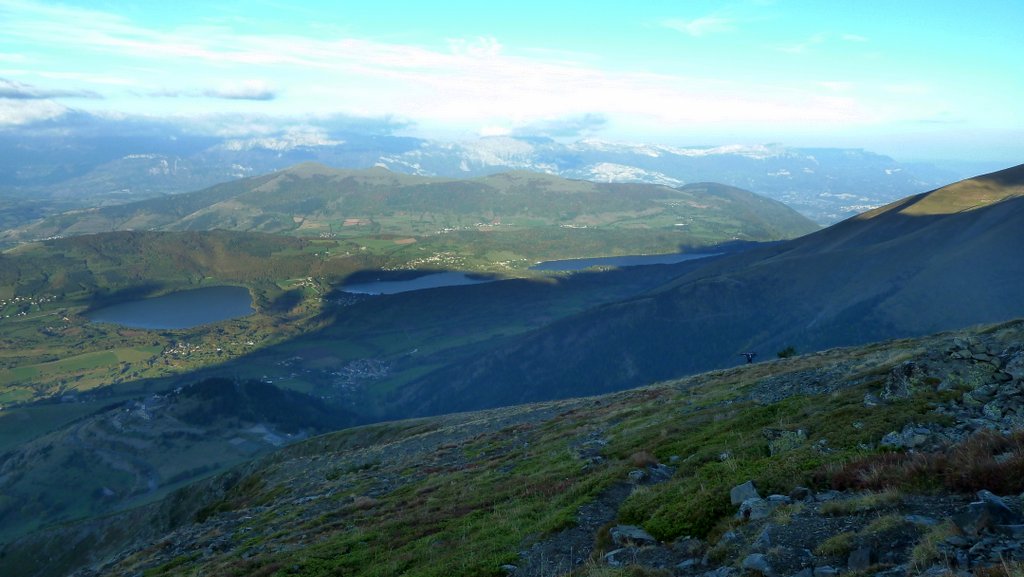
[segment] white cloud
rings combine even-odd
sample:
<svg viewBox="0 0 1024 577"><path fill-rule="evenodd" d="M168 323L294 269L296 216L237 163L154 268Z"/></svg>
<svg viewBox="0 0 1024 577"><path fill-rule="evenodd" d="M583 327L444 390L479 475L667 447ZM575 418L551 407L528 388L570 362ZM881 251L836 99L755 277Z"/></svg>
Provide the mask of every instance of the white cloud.
<svg viewBox="0 0 1024 577"><path fill-rule="evenodd" d="M495 57L499 56L502 50L502 45L493 37L479 37L472 39L448 39L447 41L450 49L453 54L475 58L482 58Z"/></svg>
<svg viewBox="0 0 1024 577"><path fill-rule="evenodd" d="M804 90L778 85L752 85L748 79L714 80L645 72L601 69L598 65L553 57L524 57L507 51L495 37L451 39L440 49L347 37L314 37L244 34L224 27L186 28L165 31L136 26L122 18L101 12L23 2L15 19L0 6L0 19L5 19L5 35L27 43L101 58L108 77L141 70L132 91L117 102L127 112L150 114L160 105L177 113L225 111L209 100L173 101L152 96L205 96L270 100L285 114L294 113L406 118L425 126L509 131L563 119L589 118L579 131L605 130L604 124L649 127L662 131L718 124L776 126L784 124L859 123L875 118L871 108L849 98L822 97L818 86ZM735 21L716 15L694 19L668 21L663 24L694 36L735 30ZM271 79L288 90L282 93L264 81L252 81L253 76ZM820 43L824 37L814 37L804 44Z"/></svg>
<svg viewBox="0 0 1024 577"><path fill-rule="evenodd" d="M62 116L68 112L67 108L54 102L46 100L22 100L0 99L0 127L25 125L37 122L54 119Z"/></svg>
<svg viewBox="0 0 1024 577"><path fill-rule="evenodd" d="M224 84L217 88L204 91L203 95L208 97L235 100L250 100L263 101L274 100L277 96L277 92L264 81L258 80L246 80L241 82Z"/></svg>
<svg viewBox="0 0 1024 577"><path fill-rule="evenodd" d="M669 19L662 22L663 26L682 32L694 37L701 37L709 34L735 31L735 21L731 19L711 15L690 20L678 19Z"/></svg>
<svg viewBox="0 0 1024 577"><path fill-rule="evenodd" d="M492 125L488 125L480 128L478 132L479 136L484 137L503 136L507 136L511 134L512 130L506 126Z"/></svg>

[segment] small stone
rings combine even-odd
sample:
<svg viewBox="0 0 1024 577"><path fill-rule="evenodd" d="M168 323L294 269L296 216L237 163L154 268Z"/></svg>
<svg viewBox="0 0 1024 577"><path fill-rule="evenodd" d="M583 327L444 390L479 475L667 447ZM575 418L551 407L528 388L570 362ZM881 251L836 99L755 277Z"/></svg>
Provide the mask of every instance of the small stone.
<svg viewBox="0 0 1024 577"><path fill-rule="evenodd" d="M688 559L678 563L675 567L679 570L686 570L692 568L700 562L696 559Z"/></svg>
<svg viewBox="0 0 1024 577"><path fill-rule="evenodd" d="M642 482L648 475L645 471L637 469L638 470L631 470L628 474L629 481L634 484L638 484Z"/></svg>
<svg viewBox="0 0 1024 577"><path fill-rule="evenodd" d="M616 557L626 549L620 548L611 551L605 554L603 558L606 564L613 567L618 567L624 564Z"/></svg>
<svg viewBox="0 0 1024 577"><path fill-rule="evenodd" d="M740 505L745 501L752 498L761 498L752 481L748 481L740 485L733 487L730 491L730 499L732 505Z"/></svg>
<svg viewBox="0 0 1024 577"><path fill-rule="evenodd" d="M505 564L500 567L501 570L506 572L506 574L511 575L515 573L518 569L518 567L514 565L509 564Z"/></svg>
<svg viewBox="0 0 1024 577"><path fill-rule="evenodd" d="M802 570L794 574L793 577L813 577L814 573L813 568L807 567Z"/></svg>
<svg viewBox="0 0 1024 577"><path fill-rule="evenodd" d="M831 566L826 565L824 566L816 567L813 571L813 577L836 577L839 573L838 569Z"/></svg>

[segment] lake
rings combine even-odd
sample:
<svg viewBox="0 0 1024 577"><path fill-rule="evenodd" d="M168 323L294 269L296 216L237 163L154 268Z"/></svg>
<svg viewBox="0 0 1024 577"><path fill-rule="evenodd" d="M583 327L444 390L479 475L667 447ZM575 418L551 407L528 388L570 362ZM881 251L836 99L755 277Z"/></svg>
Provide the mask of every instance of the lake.
<svg viewBox="0 0 1024 577"><path fill-rule="evenodd" d="M474 276L459 272L443 272L428 274L411 279L399 280L384 280L340 286L341 291L350 293L376 295L395 294L405 292L450 286L471 285L492 282L496 279Z"/></svg>
<svg viewBox="0 0 1024 577"><path fill-rule="evenodd" d="M673 253L671 254L649 255L635 255L611 257L586 258L548 261L541 262L531 267L530 270L549 271L573 271L582 270L593 267L624 267L663 264L673 264L713 256L715 254L701 253Z"/></svg>
<svg viewBox="0 0 1024 577"><path fill-rule="evenodd" d="M178 329L189 328L253 314L252 300L247 288L232 286L215 286L171 293L156 297L124 302L93 311L86 315L92 322L117 324L128 327L150 329Z"/></svg>
<svg viewBox="0 0 1024 577"><path fill-rule="evenodd" d="M394 294L412 291L452 286L479 284L493 282L500 279L490 278L453 271L427 274L412 279L392 280L379 280L340 286L341 291L350 293L376 295ZM541 262L529 268L540 271L576 271L598 266L611 267L624 267L663 264L673 264L713 256L715 254L695 253L690 254L675 253L658 255L641 255L557 260Z"/></svg>

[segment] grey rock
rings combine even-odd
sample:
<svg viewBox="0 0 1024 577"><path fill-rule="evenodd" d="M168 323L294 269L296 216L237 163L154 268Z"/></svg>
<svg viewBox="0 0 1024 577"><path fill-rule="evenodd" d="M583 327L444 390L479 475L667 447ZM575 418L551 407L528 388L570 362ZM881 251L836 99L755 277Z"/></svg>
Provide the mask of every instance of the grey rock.
<svg viewBox="0 0 1024 577"><path fill-rule="evenodd" d="M795 577L813 577L814 573L813 568L807 567L798 572L792 575Z"/></svg>
<svg viewBox="0 0 1024 577"><path fill-rule="evenodd" d="M637 526L631 525L617 525L610 530L610 534L613 542L619 547L632 546L648 546L657 544L657 540L643 529Z"/></svg>
<svg viewBox="0 0 1024 577"><path fill-rule="evenodd" d="M953 547L960 548L965 548L970 546L972 543L965 538L959 535L954 535L946 538L943 542Z"/></svg>
<svg viewBox="0 0 1024 577"><path fill-rule="evenodd" d="M731 567L723 566L718 568L704 573L701 577L731 577L736 573Z"/></svg>
<svg viewBox="0 0 1024 577"><path fill-rule="evenodd" d="M993 529L998 533L1018 541L1024 540L1024 524L1013 524L1011 525L996 525Z"/></svg>
<svg viewBox="0 0 1024 577"><path fill-rule="evenodd" d="M626 550L621 548L610 551L603 556L604 562L610 566L615 567L623 566L623 562L617 557Z"/></svg>
<svg viewBox="0 0 1024 577"><path fill-rule="evenodd" d="M801 486L797 486L790 492L789 497L794 501L808 501L813 500L813 494L810 489Z"/></svg>
<svg viewBox="0 0 1024 577"><path fill-rule="evenodd" d="M766 518L774 508L772 504L763 499L755 497L745 500L740 506L737 518L744 520L756 520Z"/></svg>
<svg viewBox="0 0 1024 577"><path fill-rule="evenodd" d="M1000 420L1003 416L1003 411L998 402L999 401L992 401L985 404L982 409L982 414L988 419L996 421Z"/></svg>
<svg viewBox="0 0 1024 577"><path fill-rule="evenodd" d="M645 471L637 469L638 470L632 470L628 473L628 477L631 483L636 484L640 483L647 478L648 475Z"/></svg>
<svg viewBox="0 0 1024 577"><path fill-rule="evenodd" d="M732 505L740 505L745 501L752 498L761 498L752 481L748 481L740 485L733 487L730 491L730 499Z"/></svg>
<svg viewBox="0 0 1024 577"><path fill-rule="evenodd" d="M889 372L880 394L881 399L885 401L891 401L910 397L916 390L920 388L927 374L923 367L912 361L906 361Z"/></svg>
<svg viewBox="0 0 1024 577"><path fill-rule="evenodd" d="M688 537L682 537L673 542L672 547L673 551L685 557L697 557L704 551L704 542L699 539Z"/></svg>
<svg viewBox="0 0 1024 577"><path fill-rule="evenodd" d="M1020 523L1021 519L1001 498L987 491L983 490L977 494L980 500L969 504L963 511L952 516L952 520L963 533L970 536L978 536L984 531L998 525L1012 525Z"/></svg>
<svg viewBox="0 0 1024 577"><path fill-rule="evenodd" d="M935 518L922 515L906 515L904 518L906 521L917 525L932 526L938 525L939 521Z"/></svg>
<svg viewBox="0 0 1024 577"><path fill-rule="evenodd" d="M734 543L740 541L742 538L740 534L737 531L731 530L725 532L719 540L719 543L726 544Z"/></svg>
<svg viewBox="0 0 1024 577"><path fill-rule="evenodd" d="M518 566L507 564L500 567L501 570L506 572L506 574L511 575L515 573L518 569Z"/></svg>
<svg viewBox="0 0 1024 577"><path fill-rule="evenodd" d="M756 572L767 577L775 575L774 571L765 555L758 553L754 553L747 556L743 561L741 565L743 569Z"/></svg>
<svg viewBox="0 0 1024 577"><path fill-rule="evenodd" d="M770 532L772 528L772 524L766 524L752 544L752 550L756 552L767 552L772 546L772 540Z"/></svg>
<svg viewBox="0 0 1024 577"><path fill-rule="evenodd" d="M831 566L826 565L824 566L816 567L813 571L813 577L836 577L839 573L838 569Z"/></svg>
<svg viewBox="0 0 1024 577"><path fill-rule="evenodd" d="M659 464L648 467L647 472L651 480L656 483L665 481L671 478L675 472L675 469L666 465L658 463Z"/></svg>
<svg viewBox="0 0 1024 577"><path fill-rule="evenodd" d="M686 570L690 569L698 564L700 562L696 559L688 559L676 564L675 568L678 570Z"/></svg>
<svg viewBox="0 0 1024 577"><path fill-rule="evenodd" d="M870 547L865 546L853 550L849 555L847 564L850 571L860 571L868 568L871 564L872 551Z"/></svg>
<svg viewBox="0 0 1024 577"><path fill-rule="evenodd" d="M1018 351L1007 359L1006 363L1003 367L1003 371L1015 379L1024 380L1024 351Z"/></svg>
<svg viewBox="0 0 1024 577"><path fill-rule="evenodd" d="M766 500L767 501L774 506L778 506L792 504L793 500L789 496L777 494L772 494L767 497Z"/></svg>

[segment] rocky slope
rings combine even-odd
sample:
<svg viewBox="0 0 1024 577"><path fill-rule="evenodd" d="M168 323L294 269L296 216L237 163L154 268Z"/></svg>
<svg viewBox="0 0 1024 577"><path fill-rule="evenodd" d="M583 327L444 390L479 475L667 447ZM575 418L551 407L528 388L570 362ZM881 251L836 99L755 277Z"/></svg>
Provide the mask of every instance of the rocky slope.
<svg viewBox="0 0 1024 577"><path fill-rule="evenodd" d="M310 439L170 495L163 502L87 523L54 527L6 546L0 555L0 573L24 575L563 575L741 575L932 574L987 575L1021 572L1024 550L1020 497L1024 479L1024 320L1000 325L756 363L615 394L356 428Z"/></svg>

